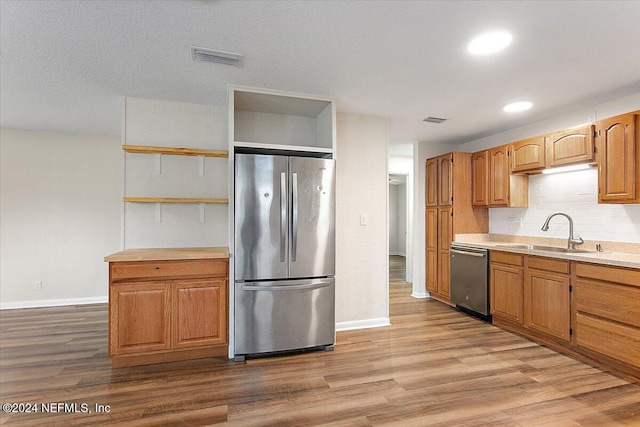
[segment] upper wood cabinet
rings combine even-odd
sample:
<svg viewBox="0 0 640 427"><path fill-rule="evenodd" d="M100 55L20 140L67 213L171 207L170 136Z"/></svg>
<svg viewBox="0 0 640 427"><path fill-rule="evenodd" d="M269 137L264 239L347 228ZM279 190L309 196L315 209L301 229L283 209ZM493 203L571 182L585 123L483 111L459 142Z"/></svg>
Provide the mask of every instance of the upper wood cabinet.
<svg viewBox="0 0 640 427"><path fill-rule="evenodd" d="M449 153L438 157L428 159L426 162L426 207L445 206L451 206L453 201L453 153Z"/></svg>
<svg viewBox="0 0 640 427"><path fill-rule="evenodd" d="M640 203L640 192L638 188L640 184L640 127L638 120L640 111L626 114L598 121L596 127L599 164L599 203Z"/></svg>
<svg viewBox="0 0 640 427"><path fill-rule="evenodd" d="M546 166L550 167L587 162L591 162L595 160L594 140L595 130L595 125L587 125L568 129L554 133L546 137Z"/></svg>
<svg viewBox="0 0 640 427"><path fill-rule="evenodd" d="M452 186L453 176L452 166L453 162L453 154L451 153L438 157L438 206L451 206L453 202L453 190Z"/></svg>
<svg viewBox="0 0 640 427"><path fill-rule="evenodd" d="M472 205L475 206L486 207L489 203L489 158L488 149L474 154L472 156Z"/></svg>
<svg viewBox="0 0 640 427"><path fill-rule="evenodd" d="M507 145L493 148L489 152L489 205L496 206L508 206L509 202L509 179L510 173L508 152L509 150Z"/></svg>
<svg viewBox="0 0 640 427"><path fill-rule="evenodd" d="M431 158L426 161L426 181L425 185L426 189L426 206L433 207L438 205L438 158Z"/></svg>
<svg viewBox="0 0 640 427"><path fill-rule="evenodd" d="M512 146L509 144L493 148L488 151L489 161L489 207L526 207L528 204L528 177L520 175L512 175L510 172L510 162Z"/></svg>
<svg viewBox="0 0 640 427"><path fill-rule="evenodd" d="M544 168L546 164L545 157L545 136L538 136L513 143L513 150L512 167L511 172L516 173L538 171Z"/></svg>

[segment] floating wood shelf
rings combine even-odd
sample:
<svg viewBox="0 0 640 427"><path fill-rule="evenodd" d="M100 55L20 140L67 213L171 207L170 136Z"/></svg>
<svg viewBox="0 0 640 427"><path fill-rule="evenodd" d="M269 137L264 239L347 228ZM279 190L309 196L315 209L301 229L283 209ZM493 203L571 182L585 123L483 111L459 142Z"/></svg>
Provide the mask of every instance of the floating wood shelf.
<svg viewBox="0 0 640 427"><path fill-rule="evenodd" d="M124 145L123 144L122 149L127 152L133 153L152 154L165 154L169 155L192 156L215 157L228 158L228 151L220 150L209 150L185 148L169 147L143 146Z"/></svg>
<svg viewBox="0 0 640 427"><path fill-rule="evenodd" d="M123 200L124 202L135 203L193 203L216 204L228 204L228 199L224 198L173 198L151 197L124 197Z"/></svg>

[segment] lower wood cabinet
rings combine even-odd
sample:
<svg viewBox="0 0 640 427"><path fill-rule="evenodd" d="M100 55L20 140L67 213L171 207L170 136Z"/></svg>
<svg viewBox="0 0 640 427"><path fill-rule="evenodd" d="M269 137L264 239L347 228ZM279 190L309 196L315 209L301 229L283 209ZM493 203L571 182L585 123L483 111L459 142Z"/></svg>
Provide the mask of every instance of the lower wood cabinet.
<svg viewBox="0 0 640 427"><path fill-rule="evenodd" d="M166 350L170 348L170 305L171 299L169 285L165 283L145 283L141 285L133 283L120 283L110 287L110 356Z"/></svg>
<svg viewBox="0 0 640 427"><path fill-rule="evenodd" d="M227 314L226 310L227 292L226 280L215 280L192 282L181 282L172 284L172 348L190 348L213 345L225 344L227 340Z"/></svg>
<svg viewBox="0 0 640 427"><path fill-rule="evenodd" d="M499 318L521 325L523 324L523 286L524 282L523 259L522 255L495 252L491 252L490 275L490 303L492 315Z"/></svg>
<svg viewBox="0 0 640 427"><path fill-rule="evenodd" d="M575 342L578 347L597 352L611 358L640 369L640 271L634 270L584 264L576 264L575 325Z"/></svg>
<svg viewBox="0 0 640 427"><path fill-rule="evenodd" d="M569 343L571 330L570 325L570 263L565 261L534 257L527 257L524 284L524 320L525 327L544 333Z"/></svg>
<svg viewBox="0 0 640 427"><path fill-rule="evenodd" d="M114 367L146 364L205 357L226 355L228 351L227 307L228 303L228 259L204 259L193 261L160 261L110 262L109 323L109 353Z"/></svg>
<svg viewBox="0 0 640 427"><path fill-rule="evenodd" d="M557 350L587 358L597 365L640 379L640 270L614 267L496 251L490 251L490 304L494 324L540 342Z"/></svg>

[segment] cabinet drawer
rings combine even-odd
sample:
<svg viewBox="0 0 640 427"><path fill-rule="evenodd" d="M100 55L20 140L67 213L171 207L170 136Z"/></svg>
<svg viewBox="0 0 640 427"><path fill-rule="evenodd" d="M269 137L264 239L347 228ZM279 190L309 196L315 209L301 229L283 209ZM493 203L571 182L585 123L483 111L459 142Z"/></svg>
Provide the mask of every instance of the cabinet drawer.
<svg viewBox="0 0 640 427"><path fill-rule="evenodd" d="M490 255L490 259L492 263L498 263L519 266L523 266L523 255L516 254L503 252L491 251Z"/></svg>
<svg viewBox="0 0 640 427"><path fill-rule="evenodd" d="M620 268L578 263L576 266L576 275L580 277L585 277L624 284L633 286L640 287L640 270Z"/></svg>
<svg viewBox="0 0 640 427"><path fill-rule="evenodd" d="M154 261L128 262L124 262L110 263L110 275L111 281L116 281L136 279L182 278L215 277L227 277L227 259L221 259L217 260L205 259L203 260Z"/></svg>
<svg viewBox="0 0 640 427"><path fill-rule="evenodd" d="M576 339L577 345L592 350L640 368L640 359L638 356L640 353L640 329L615 323L578 313L576 316Z"/></svg>
<svg viewBox="0 0 640 427"><path fill-rule="evenodd" d="M544 258L529 256L528 259L527 265L529 268L555 272L563 274L570 274L570 263L566 261Z"/></svg>
<svg viewBox="0 0 640 427"><path fill-rule="evenodd" d="M588 313L609 319L635 326L640 328L640 288L584 279L578 279L576 283L576 310L583 313Z"/></svg>

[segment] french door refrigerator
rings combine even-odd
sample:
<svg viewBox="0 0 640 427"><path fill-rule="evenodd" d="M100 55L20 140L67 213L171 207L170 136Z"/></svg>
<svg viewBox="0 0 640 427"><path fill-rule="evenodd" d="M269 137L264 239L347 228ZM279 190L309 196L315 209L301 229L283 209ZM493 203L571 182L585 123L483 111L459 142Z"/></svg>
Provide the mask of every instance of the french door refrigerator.
<svg viewBox="0 0 640 427"><path fill-rule="evenodd" d="M235 360L242 360L247 355L321 347L331 349L335 341L335 206L334 199L335 177L335 161L330 159L257 154L235 154L235 252L234 256L235 276L234 318L235 324Z"/></svg>

